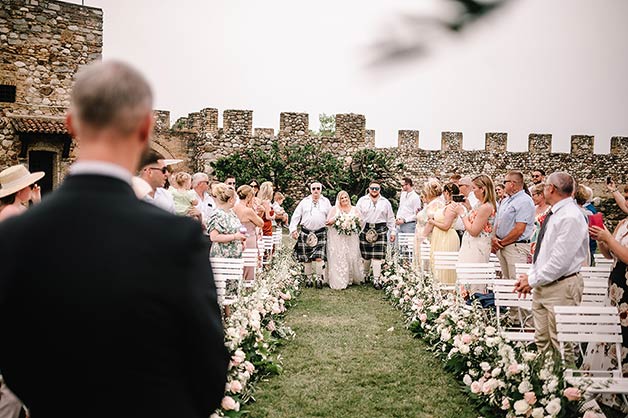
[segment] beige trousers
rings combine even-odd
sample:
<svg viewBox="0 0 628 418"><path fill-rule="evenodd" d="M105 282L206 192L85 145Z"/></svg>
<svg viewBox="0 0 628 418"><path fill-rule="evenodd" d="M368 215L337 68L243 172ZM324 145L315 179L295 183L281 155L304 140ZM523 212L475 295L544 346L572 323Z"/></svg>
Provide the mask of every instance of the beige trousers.
<svg viewBox="0 0 628 418"><path fill-rule="evenodd" d="M520 263L528 263L528 259L530 255L530 244L520 243L513 243L496 252L499 259L502 272L502 278L507 279L516 279L516 275L515 264Z"/></svg>
<svg viewBox="0 0 628 418"><path fill-rule="evenodd" d="M559 345L557 338L556 322L553 308L556 306L574 306L579 305L582 299L583 289L584 285L582 276L578 273L577 275L560 281L554 282L548 285L535 288L532 306L535 328L535 342L539 351L543 351L551 347L558 351ZM569 364L574 363L574 356L572 344L567 344L565 348L565 361Z"/></svg>

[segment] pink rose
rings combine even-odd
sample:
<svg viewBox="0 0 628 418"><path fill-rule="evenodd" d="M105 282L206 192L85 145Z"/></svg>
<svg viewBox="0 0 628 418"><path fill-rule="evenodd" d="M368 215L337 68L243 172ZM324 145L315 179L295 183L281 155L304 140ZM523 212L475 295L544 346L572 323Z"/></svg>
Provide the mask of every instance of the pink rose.
<svg viewBox="0 0 628 418"><path fill-rule="evenodd" d="M480 392L482 388L482 384L477 381L473 381L475 382L472 382L470 387L472 392L473 393L475 394L480 393Z"/></svg>
<svg viewBox="0 0 628 418"><path fill-rule="evenodd" d="M563 395L570 401L577 401L581 399L581 391L574 387L569 387L564 390Z"/></svg>
<svg viewBox="0 0 628 418"><path fill-rule="evenodd" d="M255 371L255 367L251 362L247 361L245 361L244 364L245 370L250 373L252 373Z"/></svg>
<svg viewBox="0 0 628 418"><path fill-rule="evenodd" d="M504 410L509 410L510 408L510 402L508 398L503 398L501 404L501 409Z"/></svg>
<svg viewBox="0 0 628 418"><path fill-rule="evenodd" d="M468 334L463 334L462 337L462 342L465 344L470 344L472 341L472 337Z"/></svg>
<svg viewBox="0 0 628 418"><path fill-rule="evenodd" d="M233 393L240 393L243 388L242 384L237 380L234 380L229 383L229 391Z"/></svg>
<svg viewBox="0 0 628 418"><path fill-rule="evenodd" d="M236 402L233 398L229 396L225 396L222 401L221 403L221 407L225 410L233 410L238 411L240 406L238 402Z"/></svg>
<svg viewBox="0 0 628 418"><path fill-rule="evenodd" d="M420 315L420 321L422 322L426 322L427 318L427 315L424 313Z"/></svg>
<svg viewBox="0 0 628 418"><path fill-rule="evenodd" d="M509 365L508 369L508 373L512 375L519 373L519 365L515 363L510 365Z"/></svg>
<svg viewBox="0 0 628 418"><path fill-rule="evenodd" d="M600 418L600 415L599 415L595 412L591 410L589 410L584 413L583 418Z"/></svg>
<svg viewBox="0 0 628 418"><path fill-rule="evenodd" d="M276 330L276 328L275 324L273 320L271 320L267 325L267 329L272 332Z"/></svg>
<svg viewBox="0 0 628 418"><path fill-rule="evenodd" d="M537 399L535 393L530 391L531 392L526 392L524 395L524 399L529 405L533 405L536 403Z"/></svg>

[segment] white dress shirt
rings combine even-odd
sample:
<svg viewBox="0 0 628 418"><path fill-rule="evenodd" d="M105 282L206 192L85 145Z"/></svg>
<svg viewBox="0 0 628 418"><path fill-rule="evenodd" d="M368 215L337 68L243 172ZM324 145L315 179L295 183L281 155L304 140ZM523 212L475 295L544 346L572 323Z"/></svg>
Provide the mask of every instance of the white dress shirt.
<svg viewBox="0 0 628 418"><path fill-rule="evenodd" d="M154 198L147 194L144 199L144 200L171 213L175 213L174 201L172 196L166 189L162 188L157 188L155 191Z"/></svg>
<svg viewBox="0 0 628 418"><path fill-rule="evenodd" d="M479 199L476 197L474 192L472 190L467 197L469 203L472 209L479 203Z"/></svg>
<svg viewBox="0 0 628 418"><path fill-rule="evenodd" d="M550 211L554 214L546 220L547 224L545 232L536 261L532 266L528 275L528 283L533 288L549 284L561 277L570 275L579 272L584 262L589 258L589 241L588 226L579 208L572 198L565 198L554 205Z"/></svg>
<svg viewBox="0 0 628 418"><path fill-rule="evenodd" d="M199 199L198 193L195 192L198 202L198 204L194 207L201 213L202 217L203 225L207 226L207 225L212 214L216 210L216 205L213 198L206 192L204 192L203 197Z"/></svg>
<svg viewBox="0 0 628 418"><path fill-rule="evenodd" d="M325 227L326 225L327 216L331 208L331 204L327 198L321 195L317 202L313 201L312 196L308 196L301 201L296 208L292 216L289 227L289 232L291 233L297 230L299 224L311 231L314 231Z"/></svg>
<svg viewBox="0 0 628 418"><path fill-rule="evenodd" d="M397 214L397 219L402 218L406 223L411 222L416 222L416 216L417 212L421 209L421 200L418 194L413 190L408 192L402 191L401 193L398 211Z"/></svg>
<svg viewBox="0 0 628 418"><path fill-rule="evenodd" d="M384 197L380 195L376 201L373 201L370 195L365 195L358 200L356 207L360 214L364 223L386 223L391 234L396 234L396 226L394 214L390 202Z"/></svg>

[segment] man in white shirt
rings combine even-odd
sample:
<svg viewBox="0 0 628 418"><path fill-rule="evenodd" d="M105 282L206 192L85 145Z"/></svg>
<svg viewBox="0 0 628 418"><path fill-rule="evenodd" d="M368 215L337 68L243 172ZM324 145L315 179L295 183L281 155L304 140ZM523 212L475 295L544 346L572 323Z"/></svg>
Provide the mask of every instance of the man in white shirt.
<svg viewBox="0 0 628 418"><path fill-rule="evenodd" d="M580 304L583 291L583 280L579 272L589 253L589 245L588 226L579 208L573 199L574 181L572 176L564 172L556 172L549 175L545 183L544 194L546 201L552 208L539 230L532 266L528 274L521 275L518 279L516 289L520 296L529 294L534 289L533 303L532 307L535 327L535 342L540 352L549 348L559 349L554 311L553 306L574 306ZM570 347L566 347L566 361L573 361L573 353Z"/></svg>
<svg viewBox="0 0 628 418"><path fill-rule="evenodd" d="M200 214L204 227L205 234L208 235L206 228L211 215L216 207L214 200L208 193L209 187L209 177L204 172L197 172L192 177L192 188L196 193L198 197L198 204L194 207Z"/></svg>
<svg viewBox="0 0 628 418"><path fill-rule="evenodd" d="M371 182L369 186L369 193L358 200L356 207L362 218L365 224L364 228L360 234L360 247L361 255L364 261L365 278L367 277L372 265L373 277L373 284L376 289L381 289L381 285L379 281L382 261L385 259L388 233L390 233L390 242L394 244L396 236L396 224L394 214L390 202L380 194L381 188L379 182Z"/></svg>
<svg viewBox="0 0 628 418"><path fill-rule="evenodd" d="M315 282L317 288L322 288L324 279L323 272L323 261L326 260L326 247L327 231L326 224L327 216L331 208L331 204L327 198L321 195L322 186L320 182L315 182L310 185L311 195L303 199L297 206L293 214L289 227L289 231L293 239L297 240L294 250L294 254L298 261L304 263L305 274L306 278L306 287L312 287ZM313 276L312 261L314 264L314 278ZM296 229L301 225L300 232Z"/></svg>
<svg viewBox="0 0 628 418"><path fill-rule="evenodd" d="M472 191L473 189L473 184L471 176L463 176L458 182L458 186L461 194L465 196L464 204L467 210L471 210L476 206L479 201L475 195Z"/></svg>
<svg viewBox="0 0 628 418"><path fill-rule="evenodd" d="M412 179L405 177L402 180L402 187L396 221L396 225L398 226L398 232L405 233L414 233L416 229L416 217L417 213L421 208L421 201L420 197L413 189L413 184Z"/></svg>
<svg viewBox="0 0 628 418"><path fill-rule="evenodd" d="M140 165L141 168L138 174L138 176L146 181L150 185L152 189L144 198L144 200L157 206L171 213L175 214L174 202L172 196L164 187L166 180L167 169L163 155L160 153L151 149L144 155Z"/></svg>

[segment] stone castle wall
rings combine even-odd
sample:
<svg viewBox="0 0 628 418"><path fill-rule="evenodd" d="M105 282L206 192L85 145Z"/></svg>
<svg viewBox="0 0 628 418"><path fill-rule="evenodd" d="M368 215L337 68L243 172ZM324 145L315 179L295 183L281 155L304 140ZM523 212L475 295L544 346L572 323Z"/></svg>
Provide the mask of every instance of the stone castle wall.
<svg viewBox="0 0 628 418"><path fill-rule="evenodd" d="M34 115L62 115L69 104L69 93L71 89L74 75L81 66L101 58L102 48L102 10L58 1L30 0L3 0L0 6L0 43L2 47L2 60L0 60L0 84L16 85L16 103L0 103L7 112Z"/></svg>

